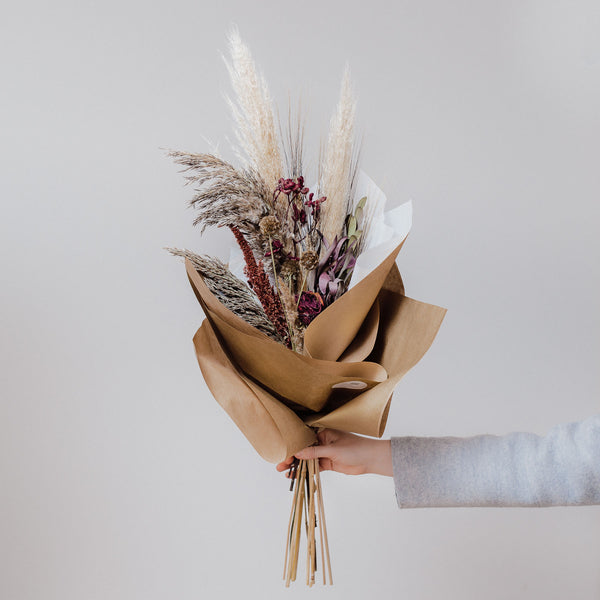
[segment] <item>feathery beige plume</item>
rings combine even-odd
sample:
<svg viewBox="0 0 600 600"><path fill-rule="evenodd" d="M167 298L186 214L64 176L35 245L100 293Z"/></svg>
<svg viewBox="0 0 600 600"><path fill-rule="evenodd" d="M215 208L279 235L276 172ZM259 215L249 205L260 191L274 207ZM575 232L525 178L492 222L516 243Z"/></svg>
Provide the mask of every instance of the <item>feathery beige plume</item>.
<svg viewBox="0 0 600 600"><path fill-rule="evenodd" d="M275 122L271 99L265 79L257 73L255 65L248 47L242 42L237 28L232 28L228 36L231 61L223 57L229 73L236 100L226 97L227 101L232 111L236 127L235 134L239 144L246 156L239 156L262 176L270 190L274 190L279 178L283 176L283 169L278 137L275 128Z"/></svg>
<svg viewBox="0 0 600 600"><path fill-rule="evenodd" d="M330 123L329 134L323 162L320 168L320 176L319 193L326 196L327 200L323 204L320 219L320 229L329 244L336 235L342 235L346 216L351 209L353 188L356 175L358 154L354 137L356 105L356 100L352 90L349 67L346 66L342 80L339 102Z"/></svg>
<svg viewBox="0 0 600 600"><path fill-rule="evenodd" d="M243 233L255 254L259 259L263 257L268 247L259 229L260 220L271 212L270 200L271 194L261 176L253 169L239 170L220 158L207 154L196 154L179 151L170 151L169 155L175 162L183 167L187 183L194 185L195 193L189 204L195 209L197 215L193 224L202 226L202 233L207 226L226 227L235 226Z"/></svg>

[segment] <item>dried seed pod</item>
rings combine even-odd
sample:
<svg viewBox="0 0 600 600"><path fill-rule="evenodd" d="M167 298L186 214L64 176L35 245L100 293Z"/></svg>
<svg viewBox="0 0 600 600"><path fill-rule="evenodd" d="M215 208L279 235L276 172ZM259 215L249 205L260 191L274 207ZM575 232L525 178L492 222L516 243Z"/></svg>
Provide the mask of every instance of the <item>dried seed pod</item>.
<svg viewBox="0 0 600 600"><path fill-rule="evenodd" d="M314 269L318 266L319 262L319 258L317 253L311 250L306 250L308 251L304 252L300 260L301 265L306 271L310 271Z"/></svg>
<svg viewBox="0 0 600 600"><path fill-rule="evenodd" d="M279 230L279 221L275 215L269 215L264 217L260 220L259 225L261 231L264 236L273 237Z"/></svg>
<svg viewBox="0 0 600 600"><path fill-rule="evenodd" d="M299 270L299 262L296 260L287 259L281 267L280 273L281 277L285 279L289 277L294 277L298 274Z"/></svg>

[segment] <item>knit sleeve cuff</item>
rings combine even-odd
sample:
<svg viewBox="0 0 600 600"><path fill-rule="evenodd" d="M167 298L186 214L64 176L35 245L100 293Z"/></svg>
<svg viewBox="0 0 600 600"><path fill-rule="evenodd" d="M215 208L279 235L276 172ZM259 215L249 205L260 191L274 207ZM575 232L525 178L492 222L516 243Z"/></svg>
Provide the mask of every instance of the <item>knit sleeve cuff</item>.
<svg viewBox="0 0 600 600"><path fill-rule="evenodd" d="M400 508L429 507L488 506L502 505L507 499L503 497L504 489L499 488L498 481L504 471L497 462L497 439L492 436L480 436L476 438L437 437L399 437L391 439L393 472L397 503Z"/></svg>

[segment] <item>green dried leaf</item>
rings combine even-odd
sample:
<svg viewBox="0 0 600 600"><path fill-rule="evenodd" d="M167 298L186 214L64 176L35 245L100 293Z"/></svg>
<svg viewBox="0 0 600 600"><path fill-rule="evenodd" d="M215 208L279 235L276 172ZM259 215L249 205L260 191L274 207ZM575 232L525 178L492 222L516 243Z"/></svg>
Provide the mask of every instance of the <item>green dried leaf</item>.
<svg viewBox="0 0 600 600"><path fill-rule="evenodd" d="M351 215L349 218L348 223L347 234L350 238L351 237L353 236L357 229L357 221L355 216Z"/></svg>

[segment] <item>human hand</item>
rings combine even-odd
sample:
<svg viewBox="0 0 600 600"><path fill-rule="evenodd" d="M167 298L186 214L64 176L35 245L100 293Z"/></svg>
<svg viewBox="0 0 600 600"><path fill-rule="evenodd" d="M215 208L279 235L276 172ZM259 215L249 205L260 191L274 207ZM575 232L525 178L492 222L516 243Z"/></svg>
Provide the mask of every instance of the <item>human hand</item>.
<svg viewBox="0 0 600 600"><path fill-rule="evenodd" d="M332 429L325 429L317 434L319 445L307 447L294 455L298 459L319 459L319 467L321 471L330 470L342 473L354 475L372 473L388 476L393 476L390 440L382 440L364 437ZM293 455L277 465L276 468L279 472L288 470L294 459Z"/></svg>

